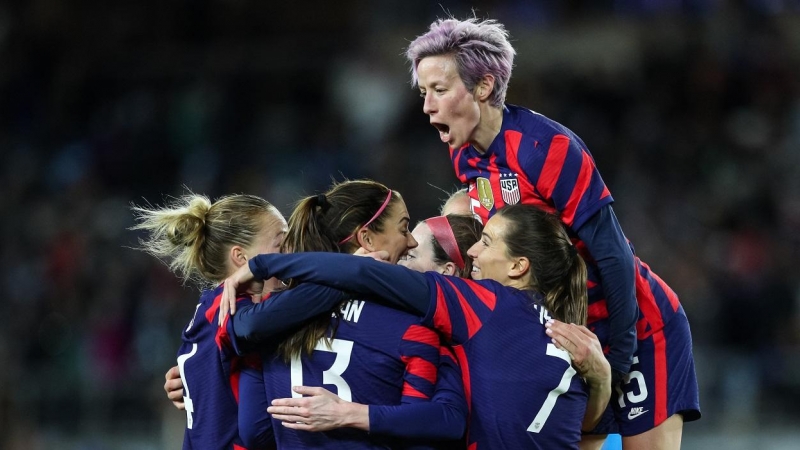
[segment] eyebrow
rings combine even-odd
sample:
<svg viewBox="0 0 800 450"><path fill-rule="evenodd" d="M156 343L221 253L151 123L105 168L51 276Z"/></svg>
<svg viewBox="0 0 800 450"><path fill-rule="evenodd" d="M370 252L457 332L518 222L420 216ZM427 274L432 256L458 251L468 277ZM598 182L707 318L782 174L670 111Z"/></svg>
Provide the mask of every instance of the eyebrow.
<svg viewBox="0 0 800 450"><path fill-rule="evenodd" d="M398 222L398 224L402 224L403 222L410 223L410 218L406 216L403 216Z"/></svg>
<svg viewBox="0 0 800 450"><path fill-rule="evenodd" d="M491 241L493 240L493 238L485 232L482 232L481 235Z"/></svg>

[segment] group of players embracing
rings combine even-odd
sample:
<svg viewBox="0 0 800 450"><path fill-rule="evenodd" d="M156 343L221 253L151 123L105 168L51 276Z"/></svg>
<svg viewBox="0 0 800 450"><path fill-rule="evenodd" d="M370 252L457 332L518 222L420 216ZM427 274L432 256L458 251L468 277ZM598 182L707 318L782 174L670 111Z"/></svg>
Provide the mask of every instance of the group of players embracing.
<svg viewBox="0 0 800 450"><path fill-rule="evenodd" d="M229 195L213 201L191 193L163 207L134 207L143 249L166 262L181 278L197 281L204 289L192 319L184 330L177 366L167 373L167 394L187 415L184 449L339 448L426 448L509 449L600 448L607 434L620 433L625 449L679 449L683 423L701 417L688 320L674 292L635 255L614 214L612 197L583 141L566 127L530 110L505 103L515 52L502 25L492 20L437 20L407 48L413 82L424 99L423 110L448 147L457 178L466 186L443 205L442 215L423 220L410 232L411 219L401 194L373 180L347 180L333 184L327 192L300 199L287 222L269 202L252 195Z"/></svg>

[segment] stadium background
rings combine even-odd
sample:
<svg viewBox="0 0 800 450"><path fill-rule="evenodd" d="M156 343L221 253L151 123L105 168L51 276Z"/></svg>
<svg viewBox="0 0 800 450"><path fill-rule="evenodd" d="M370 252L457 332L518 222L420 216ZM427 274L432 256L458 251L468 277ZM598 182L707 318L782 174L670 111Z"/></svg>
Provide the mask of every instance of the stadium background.
<svg viewBox="0 0 800 450"><path fill-rule="evenodd" d="M456 187L445 149L421 112L421 101L411 88L402 49L446 9L460 19L474 13L506 23L519 55L507 98L566 124L584 138L616 200L615 209L638 253L678 292L692 324L704 419L684 426L684 448L792 448L800 438L800 272L797 259L800 233L800 0L427 1L419 0L278 2L194 0L124 2L32 0L0 3L0 183L2 300L0 304L0 449L149 449L178 447L185 417L166 401L161 385L197 296L151 258L127 248L135 244L129 203L159 202L188 188L212 196L239 192L263 195L288 215L296 198L325 188L332 179L371 177L403 192L414 220L434 215L444 193Z"/></svg>

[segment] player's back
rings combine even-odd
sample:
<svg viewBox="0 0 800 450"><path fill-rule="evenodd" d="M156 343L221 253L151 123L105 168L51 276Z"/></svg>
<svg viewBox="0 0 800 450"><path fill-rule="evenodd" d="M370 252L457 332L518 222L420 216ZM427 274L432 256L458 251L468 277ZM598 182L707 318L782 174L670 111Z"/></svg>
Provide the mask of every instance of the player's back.
<svg viewBox="0 0 800 450"><path fill-rule="evenodd" d="M335 328L335 336L328 346L324 339L319 342L313 354L295 358L287 365L279 355L264 358L264 376L268 400L293 396L292 386L322 386L345 400L365 404L399 405L404 402L428 401L433 392L439 355L439 340L435 332L419 325L419 318L378 304L353 299L343 305L339 319L333 319L329 332ZM363 431L345 428L323 433L313 433L288 429L273 421L277 446L283 449L301 448L352 449L387 448L391 440L382 440Z"/></svg>
<svg viewBox="0 0 800 450"><path fill-rule="evenodd" d="M532 448L536 449L567 448L580 440L580 429L588 396L581 380L572 367L567 353L556 348L546 334L543 324L549 317L546 310L533 303L525 292L508 290L509 295L498 294L497 305L494 312L477 333L463 345L468 368L472 410L469 431L469 443L478 443L477 449L494 448L500 445L504 448Z"/></svg>
<svg viewBox="0 0 800 450"><path fill-rule="evenodd" d="M183 449L223 448L230 449L241 445L238 434L237 417L238 412L237 399L238 394L233 383L241 360L225 343L225 328L218 328L216 319L223 287L203 292L193 318L182 333L182 345L178 352L178 363L184 388L184 396L187 418ZM248 300L240 299L240 305Z"/></svg>
<svg viewBox="0 0 800 450"><path fill-rule="evenodd" d="M550 317L534 293L505 286L493 280L469 280L426 271L432 302L435 306L422 321L434 326L452 343L464 375L464 385L471 411L467 438L471 449L503 448L518 449L577 448L588 397L587 389L573 367L567 352L557 348L546 334L544 325Z"/></svg>

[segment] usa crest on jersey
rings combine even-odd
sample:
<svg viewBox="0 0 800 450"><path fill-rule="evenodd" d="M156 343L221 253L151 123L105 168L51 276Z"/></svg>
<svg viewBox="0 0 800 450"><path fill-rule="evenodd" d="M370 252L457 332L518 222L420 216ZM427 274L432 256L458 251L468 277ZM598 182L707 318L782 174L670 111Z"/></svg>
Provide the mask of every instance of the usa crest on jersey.
<svg viewBox="0 0 800 450"><path fill-rule="evenodd" d="M500 184L503 201L508 205L512 205L518 203L520 200L520 195L519 185L516 174L512 173L507 174L501 174Z"/></svg>

